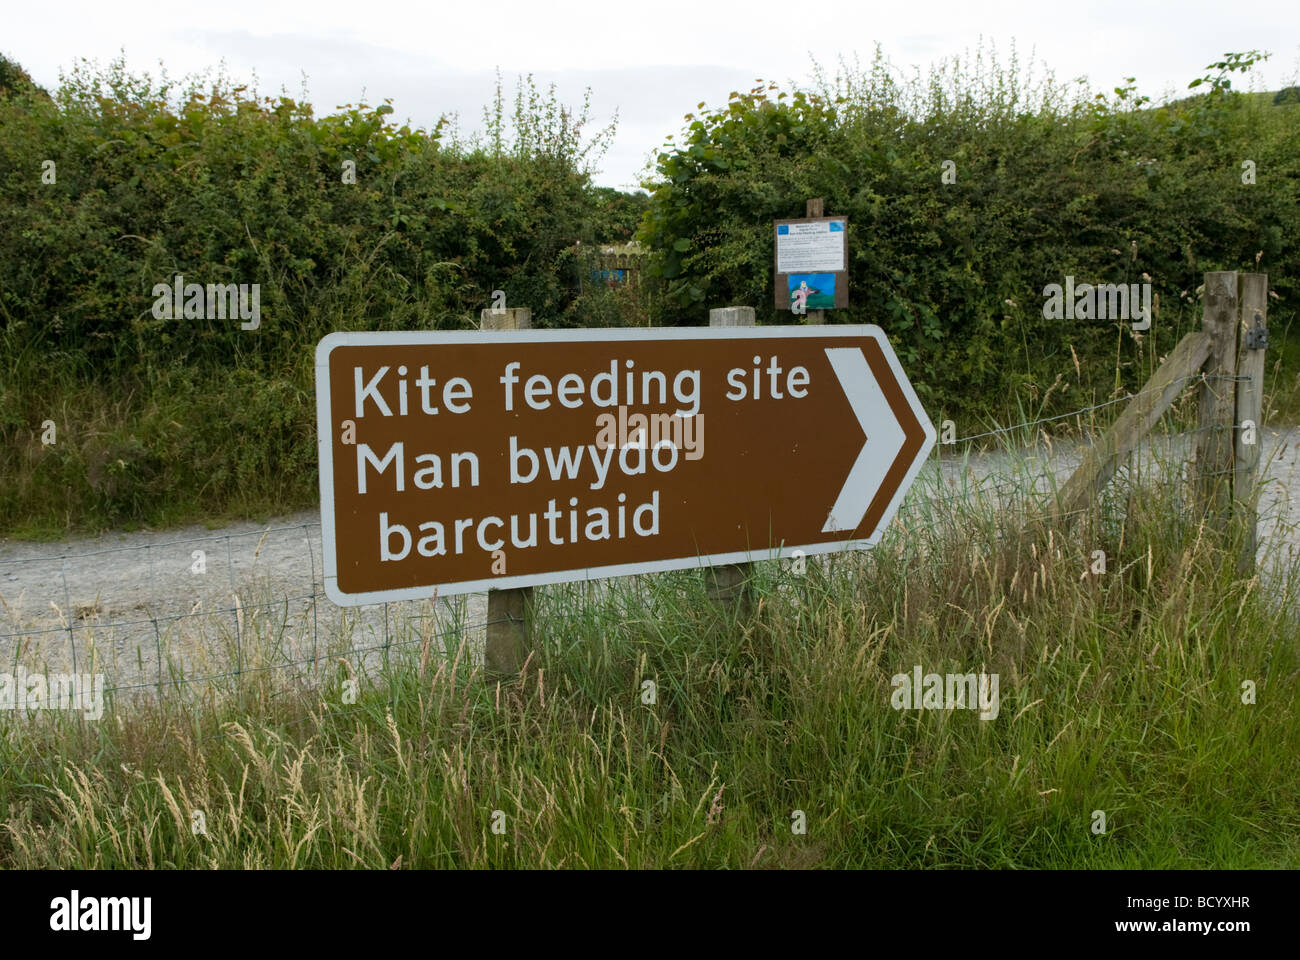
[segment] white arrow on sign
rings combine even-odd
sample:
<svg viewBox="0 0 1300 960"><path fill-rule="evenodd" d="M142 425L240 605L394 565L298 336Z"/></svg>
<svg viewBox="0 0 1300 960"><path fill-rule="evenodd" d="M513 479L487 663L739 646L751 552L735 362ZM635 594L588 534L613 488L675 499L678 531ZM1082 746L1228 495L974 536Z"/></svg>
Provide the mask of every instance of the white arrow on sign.
<svg viewBox="0 0 1300 960"><path fill-rule="evenodd" d="M854 530L860 525L872 501L902 449L906 436L860 348L826 348L825 352L863 431L867 438L832 507L823 528L824 533Z"/></svg>

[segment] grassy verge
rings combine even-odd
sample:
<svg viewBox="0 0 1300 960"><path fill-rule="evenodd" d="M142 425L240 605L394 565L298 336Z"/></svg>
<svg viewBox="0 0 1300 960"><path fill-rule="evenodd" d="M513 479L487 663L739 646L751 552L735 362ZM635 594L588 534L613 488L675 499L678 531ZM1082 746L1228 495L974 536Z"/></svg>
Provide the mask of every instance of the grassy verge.
<svg viewBox="0 0 1300 960"><path fill-rule="evenodd" d="M70 714L0 717L0 867L1047 867L1051 868L1294 867L1300 864L1300 702L1300 621L1291 587L1236 573L1235 550L1213 525L1194 522L1177 483L1132 476L1134 495L1112 496L1072 527L1020 524L1021 504L997 505L977 495L911 508L879 549L797 569L776 561L755 566L757 612L746 619L709 605L697 572L541 590L539 672L515 684L487 685L474 665L469 634L400 626L382 667L359 671L360 697L345 704L341 683L357 671L348 630L336 633L330 667L303 679L272 670L172 692L161 704L112 702L99 723ZM959 709L894 709L894 675L996 672L1000 680L997 716ZM1096 549L1106 551L1106 573L1094 573ZM1255 703L1242 702L1245 681L1255 684ZM194 833L195 811L202 811L206 832Z"/></svg>
<svg viewBox="0 0 1300 960"><path fill-rule="evenodd" d="M13 442L0 451L0 475L8 479L0 490L0 535L30 540L48 540L111 529L162 528L185 523L268 516L317 504L314 397L309 369L270 375L239 368L226 374L202 377L178 370L156 371L146 380L88 384L69 377L12 390Z"/></svg>

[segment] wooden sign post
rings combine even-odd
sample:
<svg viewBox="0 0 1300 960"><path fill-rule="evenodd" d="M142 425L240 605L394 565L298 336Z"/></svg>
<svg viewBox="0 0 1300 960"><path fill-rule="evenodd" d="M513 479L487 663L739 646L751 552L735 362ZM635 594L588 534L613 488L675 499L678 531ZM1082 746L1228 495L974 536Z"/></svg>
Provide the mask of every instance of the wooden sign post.
<svg viewBox="0 0 1300 960"><path fill-rule="evenodd" d="M708 589L711 599L726 608L732 609L742 617L747 615L753 606L753 592L752 584L753 566L749 562L710 567L708 575ZM709 309L709 327L753 327L755 323L755 310L751 307L738 306L725 308Z"/></svg>
<svg viewBox="0 0 1300 960"><path fill-rule="evenodd" d="M533 650L533 616L534 590L532 586L504 589L489 589L484 662L484 672L489 677L511 677L520 673ZM486 308L481 311L481 329L486 330L523 330L531 328L531 312L529 308L509 308L499 309Z"/></svg>

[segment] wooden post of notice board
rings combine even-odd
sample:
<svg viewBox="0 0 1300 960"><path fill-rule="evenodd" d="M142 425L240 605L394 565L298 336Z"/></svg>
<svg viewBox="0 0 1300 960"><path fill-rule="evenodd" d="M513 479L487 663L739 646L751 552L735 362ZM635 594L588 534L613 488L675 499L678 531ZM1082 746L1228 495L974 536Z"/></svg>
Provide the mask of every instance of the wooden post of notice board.
<svg viewBox="0 0 1300 960"><path fill-rule="evenodd" d="M807 199L805 215L808 218L821 218L823 214L824 205L822 197ZM824 324L824 311L819 309L808 312L804 322L811 324Z"/></svg>

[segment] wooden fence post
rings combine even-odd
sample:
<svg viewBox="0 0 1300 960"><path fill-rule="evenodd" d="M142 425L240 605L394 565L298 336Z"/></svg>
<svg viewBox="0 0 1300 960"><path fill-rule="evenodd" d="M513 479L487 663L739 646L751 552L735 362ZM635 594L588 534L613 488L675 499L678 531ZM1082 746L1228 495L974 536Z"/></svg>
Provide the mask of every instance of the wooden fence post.
<svg viewBox="0 0 1300 960"><path fill-rule="evenodd" d="M805 218L819 218L824 216L824 207L823 198L810 198L806 202ZM811 324L824 324L824 310L813 310L807 312L803 322Z"/></svg>
<svg viewBox="0 0 1300 960"><path fill-rule="evenodd" d="M1256 486L1263 425L1263 380L1267 339L1267 274L1247 273L1241 275L1240 318L1236 374L1239 379L1235 383L1235 459L1233 497L1244 527L1244 539L1239 568L1243 574L1253 573L1258 545Z"/></svg>
<svg viewBox="0 0 1300 960"><path fill-rule="evenodd" d="M1237 274L1234 270L1205 273L1203 297L1203 329L1211 338L1210 356L1203 370L1207 379L1202 383L1198 400L1198 427L1194 473L1196 497L1199 510L1217 522L1226 518L1232 505L1233 431L1235 411L1235 386L1237 342Z"/></svg>
<svg viewBox="0 0 1300 960"><path fill-rule="evenodd" d="M488 621L486 627L484 670L486 676L501 679L518 676L533 650L533 627L534 587L488 590ZM506 308L499 311L489 308L481 310L481 330L522 330L531 328L531 313L529 308Z"/></svg>
<svg viewBox="0 0 1300 960"><path fill-rule="evenodd" d="M753 573L753 563L723 564L707 569L708 594L712 600L728 608L734 607L746 615L752 606L753 593L750 581ZM755 311L753 307L742 306L709 309L709 327L755 327Z"/></svg>

